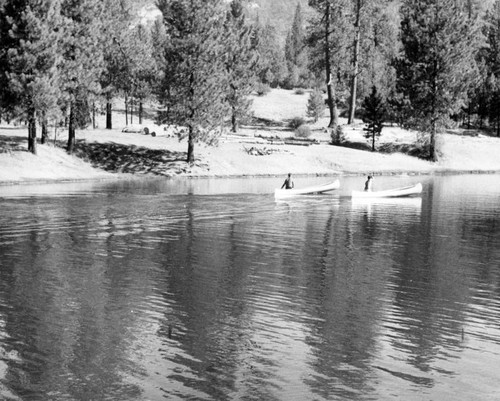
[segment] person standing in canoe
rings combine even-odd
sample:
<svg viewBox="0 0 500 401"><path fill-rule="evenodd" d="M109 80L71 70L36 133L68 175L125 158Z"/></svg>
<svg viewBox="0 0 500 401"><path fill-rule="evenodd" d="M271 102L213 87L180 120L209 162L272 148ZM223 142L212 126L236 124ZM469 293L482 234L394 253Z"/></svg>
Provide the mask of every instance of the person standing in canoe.
<svg viewBox="0 0 500 401"><path fill-rule="evenodd" d="M372 186L373 178L370 174L367 178L367 181L365 183L364 191L370 191L372 190Z"/></svg>
<svg viewBox="0 0 500 401"><path fill-rule="evenodd" d="M290 189L294 188L294 184L291 178L291 173L289 173L287 178L285 180L281 188L281 189L285 188L286 189Z"/></svg>

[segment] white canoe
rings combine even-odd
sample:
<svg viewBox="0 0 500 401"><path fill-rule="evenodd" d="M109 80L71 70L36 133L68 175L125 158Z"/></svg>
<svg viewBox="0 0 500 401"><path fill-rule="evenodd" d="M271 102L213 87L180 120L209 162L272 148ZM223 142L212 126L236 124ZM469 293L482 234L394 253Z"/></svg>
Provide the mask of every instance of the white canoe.
<svg viewBox="0 0 500 401"><path fill-rule="evenodd" d="M417 195L422 192L422 187L421 183L414 184L416 185L387 190L379 191L352 191L352 198L377 198L400 197L404 197L408 196Z"/></svg>
<svg viewBox="0 0 500 401"><path fill-rule="evenodd" d="M326 184L302 188L284 189L275 189L275 198L280 199L287 198L295 196L302 195L318 194L334 190L340 188L340 183L338 179L334 181Z"/></svg>

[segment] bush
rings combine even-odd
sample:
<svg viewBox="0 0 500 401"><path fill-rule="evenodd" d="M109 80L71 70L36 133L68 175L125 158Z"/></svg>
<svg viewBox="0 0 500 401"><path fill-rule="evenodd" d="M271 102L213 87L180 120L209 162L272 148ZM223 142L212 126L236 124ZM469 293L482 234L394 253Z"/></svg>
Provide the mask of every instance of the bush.
<svg viewBox="0 0 500 401"><path fill-rule="evenodd" d="M310 137L312 133L311 128L307 125L303 124L305 125L300 125L295 131L295 136L299 138L306 138Z"/></svg>
<svg viewBox="0 0 500 401"><path fill-rule="evenodd" d="M331 139L331 143L335 145L339 145L345 142L346 138L342 128L340 125L337 125L336 128L331 130L331 135L330 133Z"/></svg>
<svg viewBox="0 0 500 401"><path fill-rule="evenodd" d="M295 130L306 123L305 119L301 117L295 117L290 120L289 124L288 124L290 129Z"/></svg>
<svg viewBox="0 0 500 401"><path fill-rule="evenodd" d="M263 83L259 83L255 86L255 90L258 96L263 96L269 93L270 92L270 88L269 85Z"/></svg>
<svg viewBox="0 0 500 401"><path fill-rule="evenodd" d="M305 94L305 90L302 88L296 88L294 92L295 94L299 95L303 95Z"/></svg>

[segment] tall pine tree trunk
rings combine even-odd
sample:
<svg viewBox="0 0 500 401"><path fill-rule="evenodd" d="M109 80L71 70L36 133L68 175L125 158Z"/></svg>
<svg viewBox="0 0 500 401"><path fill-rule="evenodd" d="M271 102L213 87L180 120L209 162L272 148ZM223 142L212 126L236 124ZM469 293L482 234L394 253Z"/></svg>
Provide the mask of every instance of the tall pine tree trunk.
<svg viewBox="0 0 500 401"><path fill-rule="evenodd" d="M126 95L125 100L125 114L126 126L130 125L128 123L128 102L129 104L128 99Z"/></svg>
<svg viewBox="0 0 500 401"><path fill-rule="evenodd" d="M330 121L328 127L336 131L338 123L338 114L336 102L336 98L333 80L331 65L330 42L331 27L330 26L330 19L331 7L329 2L326 3L325 18L325 45L324 49L325 53L325 63L327 86L327 100L329 111L330 117Z"/></svg>
<svg viewBox="0 0 500 401"><path fill-rule="evenodd" d="M37 154L36 131L36 113L34 109L30 109L28 113L28 151L29 151L34 154Z"/></svg>
<svg viewBox="0 0 500 401"><path fill-rule="evenodd" d="M435 150L435 146L437 131L437 120L434 116L433 118L431 130L429 148L429 156L431 161L437 161L436 156Z"/></svg>
<svg viewBox="0 0 500 401"><path fill-rule="evenodd" d="M467 128L470 129L471 129L471 122L472 106L470 101L469 100L467 111Z"/></svg>
<svg viewBox="0 0 500 401"><path fill-rule="evenodd" d="M500 137L500 109L498 106L496 110L497 112L497 137Z"/></svg>
<svg viewBox="0 0 500 401"><path fill-rule="evenodd" d="M43 112L42 115L42 124L41 143L43 144L47 143L49 139L48 128L48 123L46 115L46 112Z"/></svg>
<svg viewBox="0 0 500 401"><path fill-rule="evenodd" d="M112 104L110 99L109 98L106 104L106 129L112 130Z"/></svg>
<svg viewBox="0 0 500 401"><path fill-rule="evenodd" d="M353 58L352 72L351 83L351 92L348 121L348 124L352 124L354 122L356 106L357 92L357 81L359 70L359 60L360 34L360 24L361 4L361 0L357 0L356 14L355 29L355 36L353 50L354 51Z"/></svg>
<svg viewBox="0 0 500 401"><path fill-rule="evenodd" d="M68 135L67 152L69 153L73 153L75 145L75 141L76 137L75 132L75 120L74 109L74 105L72 102L70 106L69 122L68 131Z"/></svg>
<svg viewBox="0 0 500 401"><path fill-rule="evenodd" d="M133 120L134 106L134 100L132 96L130 99L130 123L133 124Z"/></svg>
<svg viewBox="0 0 500 401"><path fill-rule="evenodd" d="M189 127L188 146L187 157L186 162L190 164L194 163L194 130L192 126Z"/></svg>
<svg viewBox="0 0 500 401"><path fill-rule="evenodd" d="M237 121L236 112L236 108L233 104L232 108L231 119L232 132L235 133L237 132Z"/></svg>

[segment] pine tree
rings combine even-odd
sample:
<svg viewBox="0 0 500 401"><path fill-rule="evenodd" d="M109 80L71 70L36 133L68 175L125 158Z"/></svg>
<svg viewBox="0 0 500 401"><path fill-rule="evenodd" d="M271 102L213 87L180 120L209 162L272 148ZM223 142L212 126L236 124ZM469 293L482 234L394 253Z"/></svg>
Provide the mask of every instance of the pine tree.
<svg viewBox="0 0 500 401"><path fill-rule="evenodd" d="M130 80L129 65L128 39L130 38L130 28L132 25L132 15L130 9L130 5L128 0L104 0L106 21L102 33L102 37L101 41L104 66L100 79L101 93L104 98L106 105L106 129L112 129L113 125L112 115L113 109L113 100L123 89Z"/></svg>
<svg viewBox="0 0 500 401"><path fill-rule="evenodd" d="M65 95L64 102L69 115L67 151L72 154L76 141L76 129L82 120L79 116L83 109L88 109L88 99L91 94L98 94L100 90L99 82L104 66L102 50L103 28L107 18L105 4L98 0L62 0L61 12L64 18L64 36L62 44L62 54L63 60L61 64L62 86Z"/></svg>
<svg viewBox="0 0 500 401"><path fill-rule="evenodd" d="M353 50L351 75L350 96L348 120L348 124L354 123L357 95L357 83L359 71L359 65L361 38L361 15L363 7L367 0L354 0L354 15Z"/></svg>
<svg viewBox="0 0 500 401"><path fill-rule="evenodd" d="M134 97L138 100L139 104L138 114L139 120L139 124L142 124L143 114L143 106L144 102L152 98L153 94L153 88L157 85L158 68L155 57L153 55L153 43L150 30L142 25L138 25L135 30L135 35L137 50L135 66L133 73L134 81L135 85L134 90Z"/></svg>
<svg viewBox="0 0 500 401"><path fill-rule="evenodd" d="M395 92L395 85L396 79L393 61L398 55L400 45L399 36L400 22L399 7L397 2L391 2L374 7L369 25L365 31L362 49L363 58L361 60L361 67L358 84L359 94L361 98L367 97L371 88L374 84L385 99Z"/></svg>
<svg viewBox="0 0 500 401"><path fill-rule="evenodd" d="M302 14L302 9L300 3L298 3L295 12L291 29L287 36L285 44L285 57L289 74L287 86L291 88L301 84L307 74L307 59L305 43L305 35L304 24Z"/></svg>
<svg viewBox="0 0 500 401"><path fill-rule="evenodd" d="M489 123L495 127L498 136L500 136L500 90L499 86L500 78L500 0L497 0L487 12L485 16L485 23L483 31L486 38L486 43L482 50L481 54L485 67L487 77L484 81L481 101L487 99L487 102L480 103L480 112L488 117Z"/></svg>
<svg viewBox="0 0 500 401"><path fill-rule="evenodd" d="M169 39L165 49L165 63L162 67L164 77L158 98L165 108L169 109L169 114L172 123L184 128L182 137L188 137L187 163L194 163L194 147L196 142L215 143L223 129L225 116L229 114L229 107L226 99L227 83L225 46L221 41L224 36L224 25L226 8L223 0L159 0L158 6L163 15L163 22Z"/></svg>
<svg viewBox="0 0 500 401"><path fill-rule="evenodd" d="M347 0L340 0L334 3L329 0L309 0L309 5L317 12L315 18L310 22L311 29L309 33L307 42L309 46L311 59L310 64L310 68L318 74L326 74L327 103L329 110L330 117L329 128L336 132L338 124L338 117L337 98L338 86L342 84L340 78L347 69L346 62L348 59L347 53L348 45L345 36L345 30L348 29L346 21L343 17L343 11L347 5Z"/></svg>
<svg viewBox="0 0 500 401"><path fill-rule="evenodd" d="M262 26L257 22L256 40L257 44L258 62L257 68L259 78L262 83L270 86L275 87L284 83L288 75L288 69L286 63L285 56L279 44L276 28L270 25Z"/></svg>
<svg viewBox="0 0 500 401"><path fill-rule="evenodd" d="M362 91L363 87L360 83L368 83L367 90L373 85L378 84L373 76L378 70L383 77L388 71L387 66L396 52L397 38L397 29L391 30L398 19L395 12L391 12L391 3L381 0L351 0L349 6L351 11L350 26L345 32L352 44L351 51L351 64L349 68L349 99L348 124L353 124L357 105L358 95L363 95Z"/></svg>
<svg viewBox="0 0 500 401"><path fill-rule="evenodd" d="M139 123L142 124L142 106L144 101L152 96L153 84L155 83L156 69L156 63L153 54L153 45L151 36L149 30L142 23L134 26L129 26L126 31L115 42L120 52L119 57L117 57L119 69L119 74L115 75L114 83L116 87L121 93L125 95L126 117L126 122L128 125L128 111L130 111L130 122L133 123L134 104L138 103L138 111Z"/></svg>
<svg viewBox="0 0 500 401"><path fill-rule="evenodd" d="M372 140L372 151L375 151L375 144L376 140L381 134L386 116L386 108L385 103L382 98L378 93L376 86L373 86L370 95L365 98L363 102L364 115L363 120L367 125L364 129L366 138Z"/></svg>
<svg viewBox="0 0 500 401"><path fill-rule="evenodd" d="M464 7L453 0L406 0L403 4L402 11L401 34L403 50L403 56L397 60L398 89L410 102L411 118L409 124L429 134L429 157L436 161L435 144L436 136L441 129L446 126L450 115L459 111L464 103L465 97L474 77L479 24L476 16L469 16Z"/></svg>
<svg viewBox="0 0 500 401"><path fill-rule="evenodd" d="M325 103L323 93L320 89L314 89L310 94L307 105L307 116L313 118L313 122L317 122L324 112L325 108Z"/></svg>
<svg viewBox="0 0 500 401"><path fill-rule="evenodd" d="M228 101L231 108L231 121L232 131L236 132L240 121L250 114L251 101L249 95L253 89L256 79L256 68L258 61L255 36L255 29L246 22L243 6L241 0L232 0L228 14L226 24L226 33L227 37L226 42L226 55L227 59L226 66L226 71L228 75Z"/></svg>
<svg viewBox="0 0 500 401"><path fill-rule="evenodd" d="M45 120L50 112L56 107L58 96L58 43L60 35L59 27L60 23L59 2L47 0L41 1L26 0L5 2L0 5L0 67L3 71L0 75L0 108L15 117L28 120L28 150L36 154L37 135L36 130L37 119Z"/></svg>

